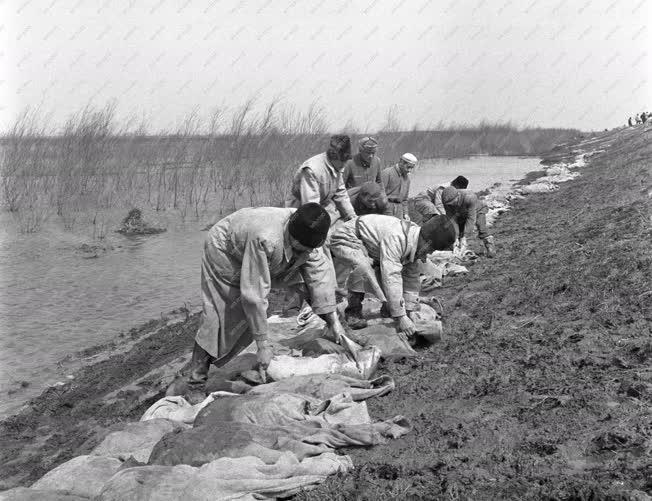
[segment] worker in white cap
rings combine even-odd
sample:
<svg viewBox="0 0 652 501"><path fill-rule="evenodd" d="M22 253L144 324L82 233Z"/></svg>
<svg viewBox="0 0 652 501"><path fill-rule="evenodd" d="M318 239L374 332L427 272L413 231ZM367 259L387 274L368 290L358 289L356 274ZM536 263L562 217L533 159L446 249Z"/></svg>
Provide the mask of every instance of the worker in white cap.
<svg viewBox="0 0 652 501"><path fill-rule="evenodd" d="M388 203L385 214L394 216L403 219L409 220L408 211L408 200L410 185L410 180L409 173L416 167L418 160L412 153L405 153L401 157L398 163L381 171L381 180L384 187Z"/></svg>

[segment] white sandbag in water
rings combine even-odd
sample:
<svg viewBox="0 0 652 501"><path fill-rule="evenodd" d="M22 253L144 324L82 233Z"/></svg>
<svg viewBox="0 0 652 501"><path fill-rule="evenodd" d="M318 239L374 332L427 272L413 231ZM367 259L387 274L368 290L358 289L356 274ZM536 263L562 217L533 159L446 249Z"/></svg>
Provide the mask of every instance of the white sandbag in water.
<svg viewBox="0 0 652 501"><path fill-rule="evenodd" d="M61 491L78 496L85 496L91 498L99 494L104 485L121 467L123 462L118 459L113 458L89 455L84 455L72 459L60 465L47 473L40 479L32 485L32 489Z"/></svg>
<svg viewBox="0 0 652 501"><path fill-rule="evenodd" d="M124 461L132 457L138 462L147 463L153 448L160 439L166 434L176 430L189 427L177 421L159 418L127 424L123 430L110 433L91 453L91 455L117 458Z"/></svg>

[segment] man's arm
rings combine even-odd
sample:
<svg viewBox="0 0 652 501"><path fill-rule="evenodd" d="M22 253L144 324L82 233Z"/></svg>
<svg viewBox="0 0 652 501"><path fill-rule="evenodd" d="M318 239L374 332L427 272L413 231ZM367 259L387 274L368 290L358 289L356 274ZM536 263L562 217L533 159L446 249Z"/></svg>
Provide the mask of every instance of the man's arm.
<svg viewBox="0 0 652 501"><path fill-rule="evenodd" d="M387 303L391 316L395 318L406 315L405 304L403 297L403 275L402 277L403 266L401 262L402 248L401 235L390 235L381 241L379 247L379 256L382 286L387 299Z"/></svg>
<svg viewBox="0 0 652 501"><path fill-rule="evenodd" d="M335 293L336 283L336 279L332 261L328 259L321 248L312 251L304 264L300 267L300 272L308 290L312 310L319 315L328 314L335 311L336 305Z"/></svg>
<svg viewBox="0 0 652 501"><path fill-rule="evenodd" d="M309 167L304 167L301 171L299 185L302 205L310 202L321 203L320 187L319 182L314 173Z"/></svg>
<svg viewBox="0 0 652 501"><path fill-rule="evenodd" d="M335 204L342 218L346 220L350 219L356 216L355 212L351 203L343 180L340 175L340 179L338 187L333 197L333 201Z"/></svg>
<svg viewBox="0 0 652 501"><path fill-rule="evenodd" d="M446 210L443 203L442 199L442 195L443 189L440 187L436 187L432 192L428 189L428 193L433 204L434 208L436 212L433 214L440 215L446 215Z"/></svg>
<svg viewBox="0 0 652 501"><path fill-rule="evenodd" d="M268 331L267 318L268 296L271 286L271 280L268 261L268 254L263 242L256 238L252 238L246 243L242 262L240 284L241 294L240 298L245 315L253 336L256 340L266 340Z"/></svg>

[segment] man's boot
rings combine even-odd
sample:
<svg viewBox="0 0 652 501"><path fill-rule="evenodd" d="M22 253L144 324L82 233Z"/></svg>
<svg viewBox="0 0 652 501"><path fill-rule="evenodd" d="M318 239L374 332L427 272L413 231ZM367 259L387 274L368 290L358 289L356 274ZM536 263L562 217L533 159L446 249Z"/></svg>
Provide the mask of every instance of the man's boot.
<svg viewBox="0 0 652 501"><path fill-rule="evenodd" d="M184 397L190 404L194 405L203 401L206 397L206 385L209 370L214 358L195 341L190 365L187 370L189 374L187 378L183 375L178 376L166 391L166 395L171 396L179 395Z"/></svg>
<svg viewBox="0 0 652 501"><path fill-rule="evenodd" d="M485 253L487 257L491 258L495 257L496 253L495 243L494 241L494 237L495 236L491 235L484 239L484 244L486 249L486 253Z"/></svg>
<svg viewBox="0 0 652 501"><path fill-rule="evenodd" d="M348 296L348 305L345 311L345 320L349 327L354 330L361 329L367 327L367 321L362 316L362 303L365 293L361 292L355 292L349 291Z"/></svg>
<svg viewBox="0 0 652 501"><path fill-rule="evenodd" d="M387 302L383 302L381 306L380 311L381 318L392 318L391 315L390 311L388 307Z"/></svg>

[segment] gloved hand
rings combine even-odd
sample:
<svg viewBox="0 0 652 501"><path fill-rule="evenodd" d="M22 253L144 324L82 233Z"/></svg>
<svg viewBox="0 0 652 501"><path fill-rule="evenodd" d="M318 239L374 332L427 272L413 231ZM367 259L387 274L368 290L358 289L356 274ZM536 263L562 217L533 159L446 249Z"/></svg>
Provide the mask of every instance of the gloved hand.
<svg viewBox="0 0 652 501"><path fill-rule="evenodd" d="M411 337L416 332L416 328L414 324L410 318L406 315L397 318L398 323L398 331L406 335L406 336Z"/></svg>

